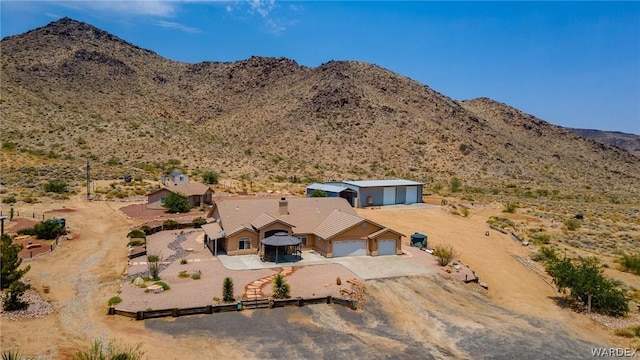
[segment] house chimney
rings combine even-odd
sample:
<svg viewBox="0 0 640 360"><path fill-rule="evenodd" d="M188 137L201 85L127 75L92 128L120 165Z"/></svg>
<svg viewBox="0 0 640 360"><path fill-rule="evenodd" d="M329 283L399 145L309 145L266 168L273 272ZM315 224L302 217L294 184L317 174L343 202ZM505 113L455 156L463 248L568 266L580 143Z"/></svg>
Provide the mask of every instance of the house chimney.
<svg viewBox="0 0 640 360"><path fill-rule="evenodd" d="M281 198L279 201L279 214L282 215L287 215L289 214L288 209L288 202L286 198L285 197L281 197Z"/></svg>

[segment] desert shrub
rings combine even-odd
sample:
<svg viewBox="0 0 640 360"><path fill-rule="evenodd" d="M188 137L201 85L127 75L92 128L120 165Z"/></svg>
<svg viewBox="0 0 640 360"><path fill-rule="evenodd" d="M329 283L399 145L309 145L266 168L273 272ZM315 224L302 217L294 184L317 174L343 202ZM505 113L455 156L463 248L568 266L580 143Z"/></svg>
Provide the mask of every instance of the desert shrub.
<svg viewBox="0 0 640 360"><path fill-rule="evenodd" d="M470 213L469 209L463 207L461 210L461 215L464 217L468 217Z"/></svg>
<svg viewBox="0 0 640 360"><path fill-rule="evenodd" d="M197 217L192 220L192 222L195 228L201 228L202 226L202 225L206 224L206 220L205 219L201 217Z"/></svg>
<svg viewBox="0 0 640 360"><path fill-rule="evenodd" d="M127 247L138 246L140 246L144 244L145 243L144 240L136 239L133 240L127 243Z"/></svg>
<svg viewBox="0 0 640 360"><path fill-rule="evenodd" d="M621 328L617 329L614 331L615 335L623 337L631 338L636 337L640 337L640 326L632 326L634 327Z"/></svg>
<svg viewBox="0 0 640 360"><path fill-rule="evenodd" d="M185 278L189 277L189 275L186 270L184 271L180 271L178 275L179 278Z"/></svg>
<svg viewBox="0 0 640 360"><path fill-rule="evenodd" d="M512 202L510 202L505 205L505 207L504 212L511 213L515 213L517 208L517 204Z"/></svg>
<svg viewBox="0 0 640 360"><path fill-rule="evenodd" d="M157 281L153 283L155 284L153 285L158 285L162 287L164 291L170 290L170 286L164 282L162 281Z"/></svg>
<svg viewBox="0 0 640 360"><path fill-rule="evenodd" d="M121 348L111 343L105 346L101 341L96 340L89 350L79 350L73 355L72 360L137 360L142 359L144 352L140 350L141 345L140 344L130 347Z"/></svg>
<svg viewBox="0 0 640 360"><path fill-rule="evenodd" d="M550 247L542 246L539 251L531 255L531 259L537 262L542 261L554 261L558 259L556 250Z"/></svg>
<svg viewBox="0 0 640 360"><path fill-rule="evenodd" d="M581 224L579 220L574 218L575 219L569 219L564 222L565 227L570 231L574 231L580 228L581 226Z"/></svg>
<svg viewBox="0 0 640 360"><path fill-rule="evenodd" d="M339 277L336 278L336 283L337 285L341 285L341 278Z"/></svg>
<svg viewBox="0 0 640 360"><path fill-rule="evenodd" d="M163 222L163 227L168 230L177 228L179 224L177 221L169 219Z"/></svg>
<svg viewBox="0 0 640 360"><path fill-rule="evenodd" d="M199 271L198 273L192 274L191 277L193 280L197 280L201 279L201 274Z"/></svg>
<svg viewBox="0 0 640 360"><path fill-rule="evenodd" d="M68 190L67 188L68 186L65 182L57 180L49 180L48 182L43 185L44 191L46 192L59 193L59 194L67 192Z"/></svg>
<svg viewBox="0 0 640 360"><path fill-rule="evenodd" d="M7 204L12 204L16 202L16 199L14 195L10 195L8 196L7 196L2 199L2 203Z"/></svg>
<svg viewBox="0 0 640 360"><path fill-rule="evenodd" d="M139 230L143 231L145 234L146 235L152 235L152 228L146 225L144 225L140 227Z"/></svg>
<svg viewBox="0 0 640 360"><path fill-rule="evenodd" d="M127 234L128 239L129 238L144 238L146 237L146 233L143 231L139 229L136 229L131 231Z"/></svg>
<svg viewBox="0 0 640 360"><path fill-rule="evenodd" d="M223 301L226 302L231 302L235 300L234 297L234 285L233 281L230 277L226 277L223 282Z"/></svg>
<svg viewBox="0 0 640 360"><path fill-rule="evenodd" d="M546 234L534 234L536 235L532 235L531 238L535 244L539 245L540 244L549 244L550 242L550 235Z"/></svg>
<svg viewBox="0 0 640 360"><path fill-rule="evenodd" d="M503 217L491 216L487 221L488 224L496 227L503 228L503 229L511 227L511 228L515 227L515 223L511 220Z"/></svg>
<svg viewBox="0 0 640 360"><path fill-rule="evenodd" d="M455 192L453 193L460 191L462 186L462 182L459 178L455 177L453 177L450 181L450 188L451 192Z"/></svg>
<svg viewBox="0 0 640 360"><path fill-rule="evenodd" d="M160 259L160 255L158 254L149 254L148 257L147 261L150 262L158 262Z"/></svg>
<svg viewBox="0 0 640 360"><path fill-rule="evenodd" d="M187 264L188 263L187 259L183 258L181 259L180 260L180 264L183 265Z"/></svg>
<svg viewBox="0 0 640 360"><path fill-rule="evenodd" d="M16 149L17 145L16 143L12 142L2 142L1 148L4 150L7 150L12 151Z"/></svg>
<svg viewBox="0 0 640 360"><path fill-rule="evenodd" d="M595 259L581 259L577 265L565 258L561 260L549 261L547 265L547 270L554 280L553 280L560 292L567 293L571 299L583 305L587 304L591 295L591 307L593 311L607 315L614 316L623 316L629 311L628 307L629 299L626 291L622 288L620 283L604 276Z"/></svg>
<svg viewBox="0 0 640 360"><path fill-rule="evenodd" d="M620 257L618 261L620 265L622 271L629 272L640 276L640 253L629 254L623 253Z"/></svg>
<svg viewBox="0 0 640 360"><path fill-rule="evenodd" d="M18 350L9 350L5 351L3 350L1 355L1 359L4 360L30 360L34 358L28 358L22 355L22 353Z"/></svg>
<svg viewBox="0 0 640 360"><path fill-rule="evenodd" d="M108 305L111 306L116 305L122 302L122 298L121 298L118 296L113 296L115 297L111 297L108 301Z"/></svg>
<svg viewBox="0 0 640 360"><path fill-rule="evenodd" d="M278 272L273 279L272 288L273 295L272 293L273 298L278 299L285 299L290 298L290 285L286 281L284 275Z"/></svg>
<svg viewBox="0 0 640 360"><path fill-rule="evenodd" d="M455 251L452 245L439 245L434 248L433 252L433 256L435 256L440 266L445 266L449 264L455 256Z"/></svg>

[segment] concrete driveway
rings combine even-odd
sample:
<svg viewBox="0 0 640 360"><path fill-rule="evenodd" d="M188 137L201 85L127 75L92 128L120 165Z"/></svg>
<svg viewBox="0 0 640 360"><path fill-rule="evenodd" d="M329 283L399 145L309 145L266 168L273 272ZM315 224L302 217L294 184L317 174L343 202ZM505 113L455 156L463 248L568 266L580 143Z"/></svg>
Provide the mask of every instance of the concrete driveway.
<svg viewBox="0 0 640 360"><path fill-rule="evenodd" d="M275 263L273 262L262 262L258 255L237 255L233 256L219 255L218 258L222 265L229 270L247 270L271 268L290 266L303 266L335 263L340 264L360 277L366 280L403 276L434 273L434 270L411 261L404 255L370 257L372 256L360 256L333 258L326 258L314 251L303 251L302 259L297 261Z"/></svg>

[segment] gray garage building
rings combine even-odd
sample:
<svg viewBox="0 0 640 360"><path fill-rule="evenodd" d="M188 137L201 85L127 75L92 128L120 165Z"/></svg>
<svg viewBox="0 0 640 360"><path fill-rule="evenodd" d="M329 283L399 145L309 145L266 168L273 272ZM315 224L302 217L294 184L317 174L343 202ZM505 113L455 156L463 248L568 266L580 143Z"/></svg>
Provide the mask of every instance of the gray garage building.
<svg viewBox="0 0 640 360"><path fill-rule="evenodd" d="M362 207L392 205L397 204L410 204L422 202L423 190L424 183L401 179L395 179L391 180L375 180L353 181L329 182L322 184L312 184L307 189L307 196L309 196L313 190L323 190L331 197L344 197L355 207Z"/></svg>

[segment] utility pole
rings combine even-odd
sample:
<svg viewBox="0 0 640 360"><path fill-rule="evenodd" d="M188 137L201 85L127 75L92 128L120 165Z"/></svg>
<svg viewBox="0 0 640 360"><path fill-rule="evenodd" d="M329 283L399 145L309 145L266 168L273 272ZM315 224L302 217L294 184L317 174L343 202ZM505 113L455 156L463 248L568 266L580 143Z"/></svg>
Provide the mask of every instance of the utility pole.
<svg viewBox="0 0 640 360"><path fill-rule="evenodd" d="M87 200L90 200L90 170L91 168L89 164L89 162L87 159L86 172L86 179L87 185L86 183L87 189Z"/></svg>

